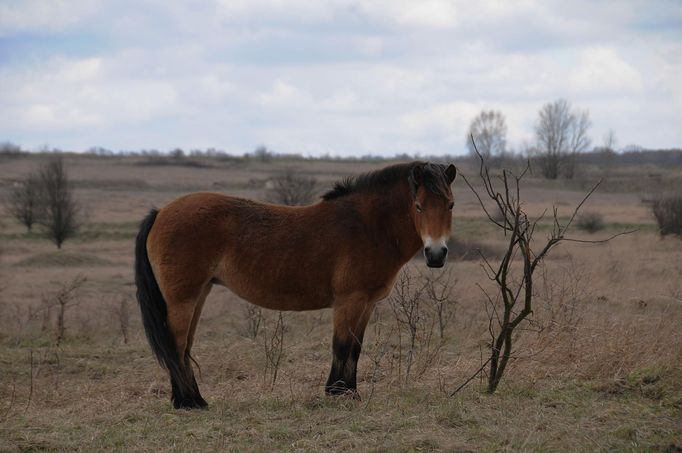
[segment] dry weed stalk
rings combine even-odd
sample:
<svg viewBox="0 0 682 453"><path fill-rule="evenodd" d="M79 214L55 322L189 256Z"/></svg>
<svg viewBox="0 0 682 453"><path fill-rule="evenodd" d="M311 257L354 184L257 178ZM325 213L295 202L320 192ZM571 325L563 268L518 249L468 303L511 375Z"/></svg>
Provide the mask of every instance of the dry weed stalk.
<svg viewBox="0 0 682 453"><path fill-rule="evenodd" d="M262 330L262 334L265 357L265 364L263 376L264 384L267 379L270 374L270 385L274 388L278 374L279 369L284 353L284 339L285 325L283 312L279 312L273 326L268 320L264 320Z"/></svg>
<svg viewBox="0 0 682 453"><path fill-rule="evenodd" d="M389 352L391 348L391 340L394 336L395 327L391 327L386 333L386 327L377 315L375 321L372 326L373 332L373 340L372 344L367 346L364 356L368 358L372 363L371 370L365 373L365 381L369 381L370 385L370 390L367 396L365 404L365 408L369 407L376 385L382 379L382 368L381 363L385 358L390 356ZM377 309L374 313L378 313Z"/></svg>
<svg viewBox="0 0 682 453"><path fill-rule="evenodd" d="M119 301L119 303L112 306L112 310L113 314L118 322L118 327L122 336L124 344L128 344L129 338L130 313L129 300L127 296L122 296Z"/></svg>
<svg viewBox="0 0 682 453"><path fill-rule="evenodd" d="M261 308L255 305L248 303L244 307L244 313L245 311L247 325L246 326L246 332L249 338L254 340L257 338L260 327L263 320L263 316Z"/></svg>
<svg viewBox="0 0 682 453"><path fill-rule="evenodd" d="M629 232L620 233L601 241L589 241L566 238L566 235L580 209L601 183L601 180L590 190L574 210L566 224L562 225L559 220L557 208L553 207L552 229L549 237L541 248L533 249L534 234L539 223L544 217L545 213L531 221L524 211L520 190L521 182L530 168L529 163L518 176L504 169L500 177L501 189L497 189L481 154L477 153L480 161L479 176L485 191L485 195L492 202L493 208L487 208L479 192L464 176L464 181L477 198L489 221L502 230L507 239L506 251L497 266L493 266L482 254L483 268L488 278L497 287L494 295L478 284L485 296L488 319L488 329L490 336L490 356L476 374L482 371L489 362L487 390L490 394L495 392L503 376L512 354L515 331L533 311L534 283L534 274L551 249L562 241L568 241L592 243L605 242L615 237ZM516 260L521 260L520 266L513 266ZM464 386L460 386L453 394L460 390Z"/></svg>

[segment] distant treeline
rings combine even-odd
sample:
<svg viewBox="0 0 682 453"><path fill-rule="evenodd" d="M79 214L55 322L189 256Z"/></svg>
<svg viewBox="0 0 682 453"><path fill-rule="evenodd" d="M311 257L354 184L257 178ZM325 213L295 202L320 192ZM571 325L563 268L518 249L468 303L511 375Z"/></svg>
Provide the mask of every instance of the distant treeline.
<svg viewBox="0 0 682 453"><path fill-rule="evenodd" d="M190 164L198 159L215 159L223 161L231 161L254 160L264 162L276 160L313 160L346 161L398 161L421 160L444 161L463 161L471 158L466 155L430 155L401 153L388 156L369 154L357 156L336 156L329 154L317 156L306 156L296 153L279 153L260 145L253 151L238 155L215 148L185 150L178 148L168 151L161 151L156 149L126 150L113 151L102 147L94 147L82 152L68 151L44 147L31 153L45 154L58 153L70 153L93 156L146 157L150 164ZM596 148L590 151L577 154L575 163L587 165L637 165L682 166L682 149L645 149L637 147L630 147L620 152L614 152L608 149ZM11 142L2 142L0 146L0 157L20 156L30 152ZM526 156L522 153L509 153L492 158L501 162L525 160ZM196 166L202 166L198 161Z"/></svg>
<svg viewBox="0 0 682 453"><path fill-rule="evenodd" d="M590 152L582 153L578 154L578 163L587 164L599 165L612 163L620 165L644 165L648 164L662 166L678 166L682 165L682 149L634 150L628 150L618 153L598 149Z"/></svg>

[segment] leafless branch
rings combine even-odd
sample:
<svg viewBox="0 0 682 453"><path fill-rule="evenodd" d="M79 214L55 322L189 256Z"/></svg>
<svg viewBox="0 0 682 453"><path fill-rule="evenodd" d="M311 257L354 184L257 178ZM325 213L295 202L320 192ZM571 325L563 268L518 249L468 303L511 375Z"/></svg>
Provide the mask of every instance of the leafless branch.
<svg viewBox="0 0 682 453"><path fill-rule="evenodd" d="M480 162L478 173L488 198L494 203L504 220L500 222L490 213L481 196L468 180L464 178L467 185L472 190L489 220L504 232L508 242L505 253L496 267L484 257L482 266L488 278L496 284L498 297L492 297L482 286L478 285L485 296L488 319L488 330L491 336L490 356L480 369L452 393L452 396L478 375L489 365L488 382L487 389L489 393L495 392L509 362L513 357L513 342L525 328L520 326L533 312L533 276L536 269L553 247L563 241L594 243L605 242L629 232L622 232L604 240L594 241L566 238L565 236L581 208L600 185L601 181L594 185L577 205L567 223L563 227L559 222L557 208L553 208L552 229L550 236L539 251L532 250L533 236L539 223L546 216L546 210L536 219L530 222L522 204L521 181L530 169L528 165L517 175L503 169L499 180L502 188L497 189L482 155L477 150L472 136L471 141ZM520 265L514 265L520 259Z"/></svg>

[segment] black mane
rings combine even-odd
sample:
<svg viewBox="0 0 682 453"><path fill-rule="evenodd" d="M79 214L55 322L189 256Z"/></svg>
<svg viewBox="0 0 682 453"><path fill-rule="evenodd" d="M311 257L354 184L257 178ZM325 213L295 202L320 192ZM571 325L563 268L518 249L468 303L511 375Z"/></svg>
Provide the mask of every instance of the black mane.
<svg viewBox="0 0 682 453"><path fill-rule="evenodd" d="M385 188L399 181L409 181L412 191L416 190L412 176L412 170L417 166L423 166L425 177L423 183L427 190L436 193L442 193L444 188L449 187L445 180L444 174L445 166L438 164L433 164L421 162L412 162L389 166L385 168L355 176L347 177L340 181L334 184L331 190L322 195L322 200L332 200L356 193L369 191L377 189Z"/></svg>

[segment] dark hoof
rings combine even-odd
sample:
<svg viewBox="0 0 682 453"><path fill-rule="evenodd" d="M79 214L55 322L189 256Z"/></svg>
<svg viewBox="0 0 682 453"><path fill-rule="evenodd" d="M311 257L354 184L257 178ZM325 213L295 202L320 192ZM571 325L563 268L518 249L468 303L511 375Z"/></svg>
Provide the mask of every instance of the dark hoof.
<svg viewBox="0 0 682 453"><path fill-rule="evenodd" d="M347 396L355 400L361 401L361 398L357 389L338 385L331 386L325 386L325 393L330 396Z"/></svg>
<svg viewBox="0 0 682 453"><path fill-rule="evenodd" d="M201 409L207 409L208 407L208 403L207 403L200 394L195 401L196 401Z"/></svg>
<svg viewBox="0 0 682 453"><path fill-rule="evenodd" d="M195 409L208 409L208 403L199 395L195 397L177 398L172 398L172 402L175 409L188 409L186 410Z"/></svg>

